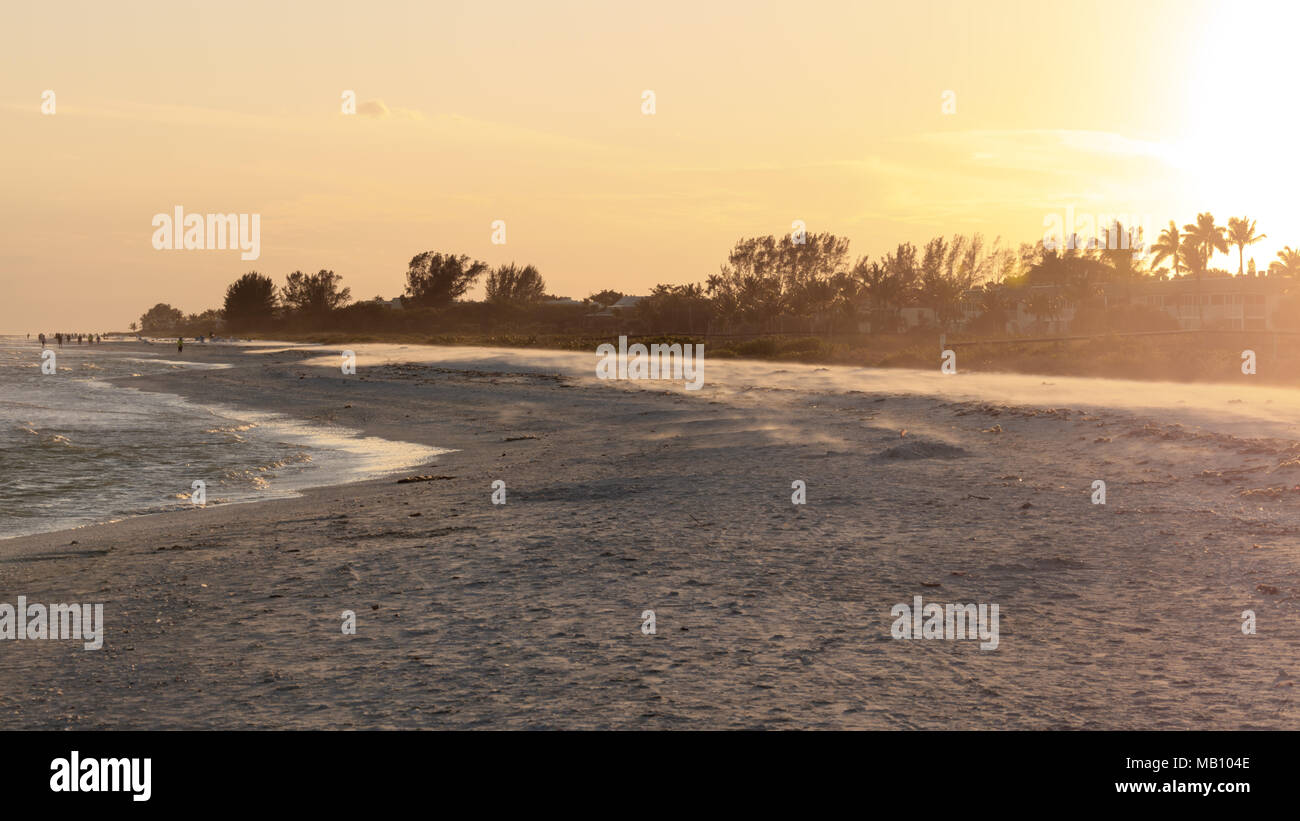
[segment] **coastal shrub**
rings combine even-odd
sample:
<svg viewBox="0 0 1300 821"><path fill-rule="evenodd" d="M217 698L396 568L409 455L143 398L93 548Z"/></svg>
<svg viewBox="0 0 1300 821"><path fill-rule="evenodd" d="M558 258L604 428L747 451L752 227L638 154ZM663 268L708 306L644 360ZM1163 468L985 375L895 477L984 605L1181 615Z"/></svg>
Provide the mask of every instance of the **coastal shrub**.
<svg viewBox="0 0 1300 821"><path fill-rule="evenodd" d="M780 348L782 353L791 354L796 354L817 353L823 351L825 344L821 339L814 337L808 337L804 338L786 339L781 341Z"/></svg>
<svg viewBox="0 0 1300 821"><path fill-rule="evenodd" d="M776 339L771 337L763 337L743 342L738 342L728 346L738 357L760 358L773 356L778 352Z"/></svg>

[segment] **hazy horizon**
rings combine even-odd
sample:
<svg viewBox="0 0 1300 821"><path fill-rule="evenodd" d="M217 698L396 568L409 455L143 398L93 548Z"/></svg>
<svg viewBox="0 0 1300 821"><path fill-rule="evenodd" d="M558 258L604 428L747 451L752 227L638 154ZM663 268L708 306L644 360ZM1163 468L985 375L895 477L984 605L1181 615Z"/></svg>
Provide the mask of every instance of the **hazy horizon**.
<svg viewBox="0 0 1300 821"><path fill-rule="evenodd" d="M334 269L357 300L400 295L407 261L424 250L459 252L495 264L513 261L538 265L551 292L578 298L604 288L643 294L658 282L698 282L717 270L737 238L789 232L792 221L850 238L854 258L943 234L979 232L1014 245L1039 239L1048 214L1141 214L1182 225L1208 209L1219 220L1248 215L1268 237L1247 251L1262 271L1283 245L1300 246L1290 154L1286 46L1300 9L1247 4L1097 2L1088 14L1013 0L979 6L943 0L898 9L850 4L664 4L647 11L571 2L543 10L522 5L321 3L283 6L142 3L128 10L87 3L13 9L0 39L0 165L10 183L0 201L7 236L0 253L8 295L0 305L0 331L120 330L159 300L191 313L219 306L227 284L253 269L280 281L292 270ZM261 257L243 261L238 250L155 251L151 218L180 206L188 213L259 214ZM491 243L493 220L507 223L506 245ZM341 114L343 91L355 91L357 115ZM655 91L655 114L642 114L644 90ZM55 91L56 113L41 113L45 90ZM1236 271L1236 249L1211 264ZM944 113L945 91L954 92L955 113Z"/></svg>

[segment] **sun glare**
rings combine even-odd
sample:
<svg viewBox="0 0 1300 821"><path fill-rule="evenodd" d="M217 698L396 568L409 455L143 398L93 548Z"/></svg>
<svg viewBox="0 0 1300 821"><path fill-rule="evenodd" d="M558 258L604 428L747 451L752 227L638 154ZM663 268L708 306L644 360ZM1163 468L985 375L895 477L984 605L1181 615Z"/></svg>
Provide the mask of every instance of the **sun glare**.
<svg viewBox="0 0 1300 821"><path fill-rule="evenodd" d="M1188 64L1191 80L1184 87L1182 104L1184 127L1180 136L1166 148L1166 157L1184 176L1185 190L1196 199L1188 207L1212 210L1221 221L1231 214L1265 217L1280 241L1282 227L1300 222L1296 193L1300 188L1300 166L1297 162L1295 136L1300 125L1300 111L1293 105L1288 92L1294 76L1294 45L1290 42L1300 24L1300 6L1270 3L1266 4L1236 4L1215 8L1204 24ZM1262 270L1284 244L1271 236L1248 251ZM1225 264L1221 256L1214 263Z"/></svg>

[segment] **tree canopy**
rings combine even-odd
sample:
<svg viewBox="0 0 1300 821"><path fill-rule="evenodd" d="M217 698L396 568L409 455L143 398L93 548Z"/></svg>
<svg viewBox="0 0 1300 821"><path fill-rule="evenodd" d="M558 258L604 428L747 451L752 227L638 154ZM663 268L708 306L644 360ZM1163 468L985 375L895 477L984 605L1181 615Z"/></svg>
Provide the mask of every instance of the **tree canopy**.
<svg viewBox="0 0 1300 821"><path fill-rule="evenodd" d="M540 301L545 295L545 281L535 267L530 264L520 268L512 262L498 267L490 273L486 285L486 300L493 303L526 304Z"/></svg>
<svg viewBox="0 0 1300 821"><path fill-rule="evenodd" d="M487 263L471 259L466 255L445 254L427 251L413 257L408 265L406 295L414 305L425 307L442 307L461 297L488 268Z"/></svg>
<svg viewBox="0 0 1300 821"><path fill-rule="evenodd" d="M304 314L322 315L345 305L351 300L350 288L339 289L342 277L329 270L322 269L316 274L305 274L298 270L286 276L286 283L282 291L282 301L286 307Z"/></svg>
<svg viewBox="0 0 1300 821"><path fill-rule="evenodd" d="M140 328L142 333L155 335L169 333L184 321L184 315L182 311L164 303L158 303L142 315L140 319Z"/></svg>
<svg viewBox="0 0 1300 821"><path fill-rule="evenodd" d="M245 274L228 287L225 296L223 315L229 327L234 330L255 328L274 317L278 306L275 287L271 279L255 271Z"/></svg>

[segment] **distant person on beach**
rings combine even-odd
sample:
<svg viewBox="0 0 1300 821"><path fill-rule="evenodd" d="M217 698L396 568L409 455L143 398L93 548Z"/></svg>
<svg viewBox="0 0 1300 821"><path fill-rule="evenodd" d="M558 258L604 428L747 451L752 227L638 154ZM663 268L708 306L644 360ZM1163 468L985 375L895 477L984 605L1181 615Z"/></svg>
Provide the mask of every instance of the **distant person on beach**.
<svg viewBox="0 0 1300 821"><path fill-rule="evenodd" d="M42 348L44 348L46 344L46 339L45 335L42 331L39 335L39 342Z"/></svg>
<svg viewBox="0 0 1300 821"><path fill-rule="evenodd" d="M183 350L183 337L178 337L177 346L177 350L180 354Z"/></svg>
<svg viewBox="0 0 1300 821"><path fill-rule="evenodd" d="M62 333L56 333L56 341L61 348L63 344L63 337Z"/></svg>

